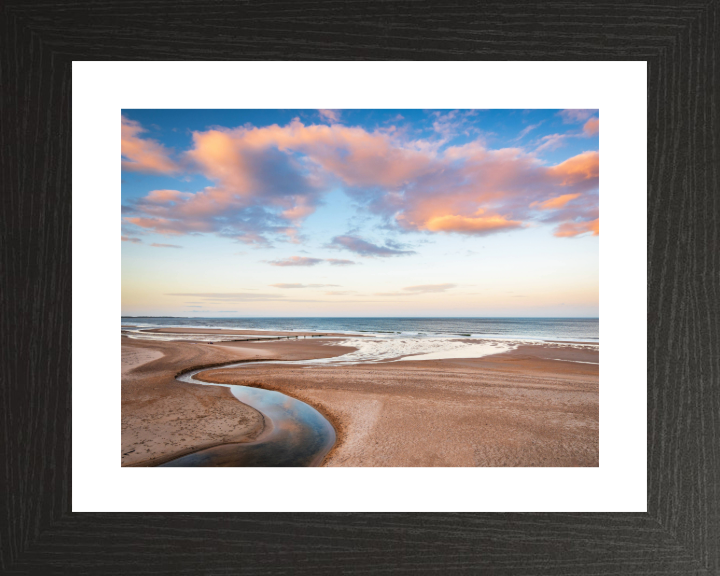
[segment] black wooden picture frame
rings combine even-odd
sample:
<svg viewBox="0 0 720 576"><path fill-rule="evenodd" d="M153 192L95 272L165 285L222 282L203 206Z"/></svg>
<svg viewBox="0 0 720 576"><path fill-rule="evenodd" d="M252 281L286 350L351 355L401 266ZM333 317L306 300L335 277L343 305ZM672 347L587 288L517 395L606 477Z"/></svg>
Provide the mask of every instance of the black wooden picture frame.
<svg viewBox="0 0 720 576"><path fill-rule="evenodd" d="M0 219L2 360L0 383L0 420L2 460L0 508L0 572L7 574L322 574L442 573L552 575L577 574L720 574L720 90L720 19L717 0L694 2L641 1L512 3L348 2L163 1L31 2L8 0L0 6L0 189L3 201ZM648 513L564 514L83 514L71 512L71 332L72 313L71 206L71 76L73 60L275 60L279 59L444 60L633 60L648 61Z"/></svg>

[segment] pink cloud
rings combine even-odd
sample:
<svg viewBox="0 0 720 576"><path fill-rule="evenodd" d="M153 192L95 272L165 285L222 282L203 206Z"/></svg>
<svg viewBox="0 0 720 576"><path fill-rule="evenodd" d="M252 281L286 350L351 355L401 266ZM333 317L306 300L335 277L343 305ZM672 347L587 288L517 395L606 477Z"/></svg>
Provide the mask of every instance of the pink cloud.
<svg viewBox="0 0 720 576"><path fill-rule="evenodd" d="M580 193L576 193L574 194L567 194L563 195L541 202L535 202L530 206L536 206L542 210L549 210L562 208L566 206L568 202L569 202L580 197Z"/></svg>
<svg viewBox="0 0 720 576"><path fill-rule="evenodd" d="M557 149L564 145L567 138L570 137L568 134L557 134L546 135L540 139L540 144L535 150L535 152L540 152L546 150L552 151Z"/></svg>
<svg viewBox="0 0 720 576"><path fill-rule="evenodd" d="M564 122L569 123L577 123L585 121L593 115L597 113L597 109L565 109L558 113L563 119Z"/></svg>
<svg viewBox="0 0 720 576"><path fill-rule="evenodd" d="M321 109L317 111L323 119L331 122L335 123L339 122L340 118L340 110L325 109Z"/></svg>
<svg viewBox="0 0 720 576"><path fill-rule="evenodd" d="M522 222L518 221L509 220L502 216L496 215L486 217L482 216L473 217L471 216L449 215L430 216L422 226L423 230L436 231L455 232L467 234L479 235L491 233L517 228L522 226Z"/></svg>
<svg viewBox="0 0 720 576"><path fill-rule="evenodd" d="M121 240L124 242L138 243L142 243L142 240L139 238L123 236L122 235Z"/></svg>
<svg viewBox="0 0 720 576"><path fill-rule="evenodd" d="M185 154L185 161L214 184L194 193L157 189L126 208L126 223L167 235L214 233L248 243L267 244L268 236L296 242L303 221L315 211L327 191L340 184L359 204L400 230L481 235L521 228L534 221L573 222L597 219L598 152L585 152L554 166L546 166L534 156L516 147L489 151L479 140L442 150L440 141L414 140L390 130L367 131L361 128L338 125L305 125L297 119L284 126L275 125L257 128L216 129L193 133L193 148ZM336 236L334 245L364 255L391 255L408 252L397 247L361 244L367 240ZM571 197L552 215L544 214L557 198Z"/></svg>
<svg viewBox="0 0 720 576"><path fill-rule="evenodd" d="M156 243L152 243L151 245L152 247L167 248L174 248L178 249L183 248L182 246L170 244Z"/></svg>
<svg viewBox="0 0 720 576"><path fill-rule="evenodd" d="M596 183L599 176L599 153L595 151L591 151L582 153L548 169L549 174L556 178L558 178L562 186L571 186L588 182Z"/></svg>
<svg viewBox="0 0 720 576"><path fill-rule="evenodd" d="M585 135L590 136L597 134L599 131L599 118L591 118L584 124L583 129Z"/></svg>
<svg viewBox="0 0 720 576"><path fill-rule="evenodd" d="M592 233L593 236L599 236L599 218L591 221L573 222L566 222L557 227L554 235L558 237L573 237L587 233Z"/></svg>
<svg viewBox="0 0 720 576"><path fill-rule="evenodd" d="M323 259L296 256L292 256L284 259L272 261L268 262L272 265L275 266L285 267L290 266L313 266L322 263Z"/></svg>
<svg viewBox="0 0 720 576"><path fill-rule="evenodd" d="M154 140L141 138L139 134L147 131L139 123L121 116L121 144L122 166L124 170L161 174L173 174L179 172L179 167L169 156L169 151L161 144Z"/></svg>

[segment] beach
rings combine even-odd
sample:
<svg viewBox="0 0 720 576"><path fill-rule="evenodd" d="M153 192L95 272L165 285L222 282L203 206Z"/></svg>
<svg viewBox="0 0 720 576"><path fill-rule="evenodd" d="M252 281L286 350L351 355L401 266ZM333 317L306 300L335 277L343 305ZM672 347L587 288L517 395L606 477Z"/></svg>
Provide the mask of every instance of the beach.
<svg viewBox="0 0 720 576"><path fill-rule="evenodd" d="M271 361L230 368L209 368L194 376L196 380L274 390L305 402L321 413L335 427L337 439L322 466L599 466L599 347L582 343L562 342L516 342L509 350L505 344L465 339L462 345L498 345L496 352L479 358L455 358L349 363L312 363L317 359L339 359L357 352L355 347L336 345L349 339L347 335L331 338L312 338L258 342L216 342L162 341L121 338L123 354L122 399L122 466L154 466L215 445L253 442L262 432L265 424L261 413L238 401L227 388L178 382L174 377L183 370L236 361L261 360ZM163 327L164 334L214 334L220 331ZM258 334L250 330L237 331L248 337ZM295 361L291 364L273 364L272 361Z"/></svg>

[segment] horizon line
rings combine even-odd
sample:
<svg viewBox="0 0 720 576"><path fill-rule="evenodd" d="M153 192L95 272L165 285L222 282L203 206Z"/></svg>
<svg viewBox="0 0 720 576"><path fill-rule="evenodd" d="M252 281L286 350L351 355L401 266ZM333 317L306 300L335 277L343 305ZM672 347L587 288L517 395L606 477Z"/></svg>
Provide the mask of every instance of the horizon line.
<svg viewBox="0 0 720 576"><path fill-rule="evenodd" d="M336 319L356 319L379 318L390 318L394 319L401 318L424 319L576 319L599 320L599 316L169 316L165 315L161 316L149 315L121 315L121 318L171 318L194 319L299 319L313 319L317 318Z"/></svg>

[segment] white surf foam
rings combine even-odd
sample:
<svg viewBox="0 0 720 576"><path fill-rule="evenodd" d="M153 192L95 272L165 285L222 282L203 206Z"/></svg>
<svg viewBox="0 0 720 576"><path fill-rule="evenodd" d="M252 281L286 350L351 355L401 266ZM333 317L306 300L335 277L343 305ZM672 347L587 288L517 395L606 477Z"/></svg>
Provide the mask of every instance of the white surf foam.
<svg viewBox="0 0 720 576"><path fill-rule="evenodd" d="M476 358L508 351L514 349L516 345L508 342L490 341L471 343L449 338L390 338L386 339L350 339L328 344L355 347L357 351L333 358L324 359L317 362L326 363L355 363L378 362L392 360L424 360L454 358Z"/></svg>
<svg viewBox="0 0 720 576"><path fill-rule="evenodd" d="M402 357L400 360L434 360L456 358L478 358L486 356L506 352L514 349L518 346L504 342L487 342L479 344L457 343L462 345L451 347L447 346L435 351L427 353Z"/></svg>
<svg viewBox="0 0 720 576"><path fill-rule="evenodd" d="M509 340L501 339L463 339L443 337L439 338L406 338L391 337L387 338L377 338L349 339L328 343L332 345L355 347L356 351L337 357L312 361L316 363L331 364L349 364L394 361L435 360L457 358L478 358L510 351L521 345L541 345L558 348L598 349L598 344L548 342L524 339Z"/></svg>

